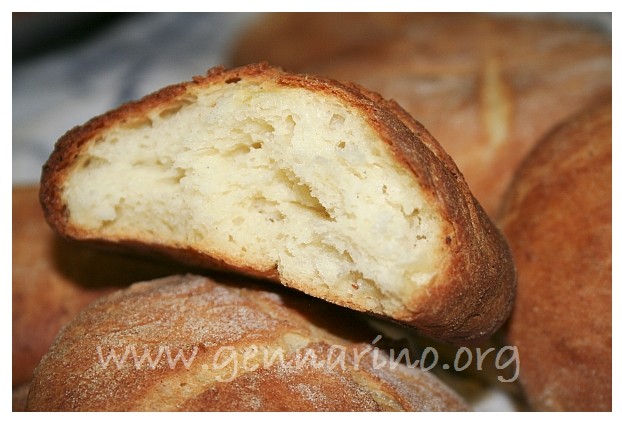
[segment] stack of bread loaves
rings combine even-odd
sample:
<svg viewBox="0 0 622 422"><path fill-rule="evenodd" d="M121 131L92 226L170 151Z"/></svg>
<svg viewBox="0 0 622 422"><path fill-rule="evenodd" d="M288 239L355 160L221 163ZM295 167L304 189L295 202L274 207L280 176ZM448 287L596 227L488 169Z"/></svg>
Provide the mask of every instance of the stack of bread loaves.
<svg viewBox="0 0 622 422"><path fill-rule="evenodd" d="M353 80L389 98L394 98L424 125L455 160L475 196L491 215L498 215L514 255L518 272L518 295L513 317L508 325L508 343L518 347L521 358L521 382L532 410L611 410L611 108L594 105L611 95L612 54L610 32L584 15L570 20L556 15L520 14L419 13L405 14L297 14L278 13L264 15L242 35L230 58L234 65L263 59L297 71L326 75L341 80ZM569 118L563 129L552 130Z"/></svg>
<svg viewBox="0 0 622 422"><path fill-rule="evenodd" d="M250 27L233 52L234 68L216 67L190 81L167 87L94 118L62 135L42 171L38 205L31 202L36 191L14 192L14 385L31 384L14 390L14 405L37 411L379 411L464 411L470 404L432 371L389 359L397 354L380 334L396 330L439 346L448 354L484 343L496 333L504 344L518 349L516 376L524 392L529 410L611 410L611 106L601 101L611 93L611 41L596 30L549 19L478 14L268 14ZM39 252L28 255L26 244L36 235L15 229L16 205L23 204L41 225L43 216L60 240L47 231ZM54 322L42 329L40 320L25 320L18 311L22 306L49 310ZM37 344L25 342L23 332L47 329ZM25 268L32 261L44 282L31 281ZM98 247L127 254L130 258L99 252ZM65 285L65 279L86 280L83 286ZM66 260L84 264L85 272L75 270ZM573 114L591 104L586 114Z"/></svg>
<svg viewBox="0 0 622 422"><path fill-rule="evenodd" d="M307 75L296 75L262 64L229 70L214 68L205 76L162 90L93 119L63 135L43 170L40 195L46 219L59 234L74 240L175 258L184 263L275 281L325 301L406 324L427 335L455 343L488 337L504 323L512 307L515 284L514 266L505 240L472 196L455 164L426 130L396 104L355 85ZM403 364L378 367L353 351L364 346L335 333L356 331L342 314L308 300L290 300L285 292L268 295L242 277L228 283L196 276L181 276L138 285L94 302L63 329L37 369L28 398L29 410L396 410L463 410L465 404L431 375ZM249 350L282 350L286 362L275 367L251 360L252 365L216 367L223 350L245 357ZM288 358L309 350L326 364L336 346L346 352L339 366L290 368ZM180 373L173 364L179 353L193 358ZM313 318L330 313L329 329L319 327ZM228 373L233 377L226 382L218 382Z"/></svg>

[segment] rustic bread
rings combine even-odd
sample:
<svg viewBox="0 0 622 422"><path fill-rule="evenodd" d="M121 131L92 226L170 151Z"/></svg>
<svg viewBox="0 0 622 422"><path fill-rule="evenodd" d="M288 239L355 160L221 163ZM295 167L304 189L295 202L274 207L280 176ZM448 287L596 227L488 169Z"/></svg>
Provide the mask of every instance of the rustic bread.
<svg viewBox="0 0 622 422"><path fill-rule="evenodd" d="M302 411L433 411L466 410L466 405L456 394L428 372L401 363L392 368L383 352L370 344L376 335L355 313L347 313L344 309L285 290L258 288L247 282L242 284L220 278L217 282L202 276L184 275L138 283L95 301L64 328L37 368L29 393L27 409L43 411ZM128 349L127 361L109 360L112 352L120 359ZM183 353L185 360L172 361L178 353ZM367 344L356 339L367 339Z"/></svg>
<svg viewBox="0 0 622 422"><path fill-rule="evenodd" d="M514 254L519 276L516 306L507 328L509 341L519 348L521 363L520 379L530 404L537 410L592 411L610 411L612 406L612 127L611 104L594 108L560 126L542 141L524 162L507 194L500 218L501 224Z"/></svg>
<svg viewBox="0 0 622 422"><path fill-rule="evenodd" d="M38 186L13 187L12 198L12 382L14 386L30 381L34 369L51 344L59 329L70 320L87 304L95 298L136 281L168 275L189 270L179 265L160 262L151 262L141 259L95 250L68 242L55 235L46 222L39 201Z"/></svg>
<svg viewBox="0 0 622 422"><path fill-rule="evenodd" d="M506 243L471 194L458 169L429 133L397 105L357 86L306 75L291 74L263 64L228 70L216 67L205 76L164 89L137 102L129 103L70 131L60 139L43 170L41 198L48 221L63 236L159 251L185 262L241 272L270 279L337 304L381 315L415 326L424 334L457 342L489 335L503 323L511 308L516 273Z"/></svg>
<svg viewBox="0 0 622 422"><path fill-rule="evenodd" d="M293 14L268 15L249 28L232 54L233 65L241 65L261 59L294 71L325 75L334 79L353 81L396 101L427 128L456 162L475 196L489 214L497 213L500 199L518 165L537 140L558 123L604 94L610 94L612 83L611 36L583 24L520 14L423 13L377 14Z"/></svg>

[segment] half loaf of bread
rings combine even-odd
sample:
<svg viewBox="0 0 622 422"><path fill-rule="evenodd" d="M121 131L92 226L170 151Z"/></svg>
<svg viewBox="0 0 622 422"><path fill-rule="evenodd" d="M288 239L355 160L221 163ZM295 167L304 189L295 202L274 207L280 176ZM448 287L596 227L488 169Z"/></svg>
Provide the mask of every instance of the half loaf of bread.
<svg viewBox="0 0 622 422"><path fill-rule="evenodd" d="M375 335L355 314L332 305L281 289L258 289L250 283L242 287L222 278L216 282L205 277L185 275L139 283L93 302L63 329L35 372L28 399L28 410L49 411L376 411L435 411L466 410L465 402L430 373L402 363L393 364L384 352L370 344ZM335 325L343 332L357 333L361 338L368 334L367 343L340 334Z"/></svg>
<svg viewBox="0 0 622 422"><path fill-rule="evenodd" d="M165 89L96 118L62 136L43 170L41 199L49 223L64 236L159 251L187 262L268 278L336 304L384 316L415 326L424 334L457 342L489 335L506 319L512 304L516 275L507 244L471 194L456 165L426 130L396 104L355 85L307 75L290 74L261 63L231 70L216 68L203 77Z"/></svg>

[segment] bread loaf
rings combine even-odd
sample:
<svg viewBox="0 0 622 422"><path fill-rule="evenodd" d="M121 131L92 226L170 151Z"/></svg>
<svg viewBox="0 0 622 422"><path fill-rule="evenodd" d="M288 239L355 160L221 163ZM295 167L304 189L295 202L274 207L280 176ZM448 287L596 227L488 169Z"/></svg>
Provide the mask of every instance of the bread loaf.
<svg viewBox="0 0 622 422"><path fill-rule="evenodd" d="M371 353L372 345L354 341L358 337L372 341L375 334L353 315L327 303L280 290L257 289L247 282L244 288L231 281L186 275L139 283L100 299L90 305L65 327L37 369L29 393L27 409L38 411L396 411L436 411L466 410L466 405L457 395L428 372L400 363L392 369L388 364L382 365L378 349Z"/></svg>
<svg viewBox="0 0 622 422"><path fill-rule="evenodd" d="M519 350L521 363L520 380L533 409L549 411L611 411L612 403L612 127L611 103L593 108L571 119L547 136L525 160L507 194L499 220L514 254L519 276L516 305L508 326L508 338Z"/></svg>
<svg viewBox="0 0 622 422"><path fill-rule="evenodd" d="M346 55L353 51L359 50L370 44L392 39L408 25L412 23L412 14L406 13L285 13L262 13L257 20L251 21L248 27L242 29L232 48L230 61L235 67L257 62L266 61L294 70L302 70L314 65Z"/></svg>
<svg viewBox="0 0 622 422"><path fill-rule="evenodd" d="M611 35L583 24L525 14L430 13L370 14L292 13L263 16L242 35L232 55L233 65L240 65L264 59L293 71L324 75L335 79L353 81L396 101L429 130L456 162L475 196L489 214L497 213L501 196L520 162L537 140L554 126L598 98L611 93Z"/></svg>
<svg viewBox="0 0 622 422"><path fill-rule="evenodd" d="M229 70L217 68L191 82L168 87L137 102L129 103L70 131L61 138L43 169L41 199L49 223L65 237L161 252L186 262L266 278L340 305L388 317L416 327L423 334L456 342L488 336L504 322L511 308L515 279L514 267L506 243L472 195L457 167L430 134L399 106L357 86L306 75L291 74L262 64Z"/></svg>
<svg viewBox="0 0 622 422"><path fill-rule="evenodd" d="M98 251L68 242L55 235L46 222L39 201L39 186L22 186L13 188L12 197L12 382L14 387L30 381L34 369L43 355L49 348L59 329L70 320L87 304L96 298L133 282L189 270L177 264L149 261L107 252Z"/></svg>

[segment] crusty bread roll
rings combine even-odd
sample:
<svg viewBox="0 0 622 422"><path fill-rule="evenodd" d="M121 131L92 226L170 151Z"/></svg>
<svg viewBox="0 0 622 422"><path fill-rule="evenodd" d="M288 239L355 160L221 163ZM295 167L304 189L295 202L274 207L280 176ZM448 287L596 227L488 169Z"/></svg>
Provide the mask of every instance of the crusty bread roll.
<svg viewBox="0 0 622 422"><path fill-rule="evenodd" d="M611 36L580 23L520 14L422 13L372 14L293 13L268 15L256 22L240 39L231 60L235 66L263 59L293 71L324 75L335 79L353 81L396 101L429 130L456 162L475 196L489 214L497 213L500 199L518 165L537 140L558 123L604 94L611 93Z"/></svg>
<svg viewBox="0 0 622 422"><path fill-rule="evenodd" d="M593 411L610 411L612 406L612 127L611 103L594 109L573 118L546 137L526 159L507 194L500 221L513 251L519 276L516 306L508 325L508 340L519 348L521 362L520 379L530 403L536 410Z"/></svg>
<svg viewBox="0 0 622 422"><path fill-rule="evenodd" d="M217 282L201 276L185 275L138 283L95 301L64 328L37 368L29 393L27 409L42 411L372 411L380 410L433 411L466 410L466 404L460 398L431 374L404 364L390 365L385 361L389 358L369 343L355 342L352 334L371 342L375 334L351 313L323 302L282 290L257 289L247 282L244 287L222 279ZM111 359L112 351L116 352L117 362ZM183 353L184 359L172 360ZM127 360L120 361L127 350Z"/></svg>
<svg viewBox="0 0 622 422"><path fill-rule="evenodd" d="M177 264L151 261L94 250L68 242L55 235L46 222L39 201L38 186L13 187L12 198L12 382L14 386L30 381L34 368L50 346L59 329L70 320L87 304L95 298L136 281L164 276L188 270Z"/></svg>
<svg viewBox="0 0 622 422"><path fill-rule="evenodd" d="M238 271L267 278L337 304L391 318L414 326L427 335L453 341L469 340L492 334L507 317L512 303L515 278L514 266L505 241L471 195L457 167L427 131L397 105L359 87L307 75L292 74L261 64L226 71L217 67L203 77L162 90L139 101L125 105L68 132L58 142L43 171L41 197L47 219L58 232L67 237L160 251L185 262Z"/></svg>

